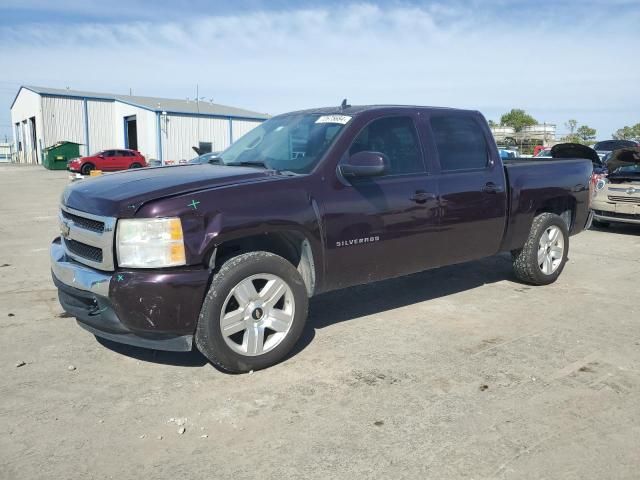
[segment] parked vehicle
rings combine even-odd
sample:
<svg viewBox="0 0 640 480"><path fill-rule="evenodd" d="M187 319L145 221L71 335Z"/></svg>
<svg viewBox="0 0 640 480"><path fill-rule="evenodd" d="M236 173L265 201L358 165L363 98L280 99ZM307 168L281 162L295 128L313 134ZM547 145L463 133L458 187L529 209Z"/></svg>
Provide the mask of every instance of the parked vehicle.
<svg viewBox="0 0 640 480"><path fill-rule="evenodd" d="M67 186L61 200L61 236L51 244L52 272L62 306L93 334L123 343L164 350L190 350L194 344L214 364L228 371L245 372L270 366L285 358L297 341L305 326L309 297L324 292L494 255L499 252L511 252L517 278L533 285L554 283L566 265L570 235L580 233L589 223L591 161L579 159L536 161L515 159L502 161L483 115L474 111L420 107L344 106L283 114L260 124L219 155L219 163L169 167L107 175Z"/></svg>
<svg viewBox="0 0 640 480"><path fill-rule="evenodd" d="M499 154L502 159L517 158L518 156L518 152L514 150L503 149L499 148Z"/></svg>
<svg viewBox="0 0 640 480"><path fill-rule="evenodd" d="M626 148L632 148L640 146L638 142L630 140L606 140L595 143L592 148L597 152L601 159L603 159L607 153L611 152L615 150Z"/></svg>
<svg viewBox="0 0 640 480"><path fill-rule="evenodd" d="M640 148L626 148L613 151L607 163L607 174L596 181L593 203L594 215L594 223L599 226L606 227L612 222L618 222L640 224Z"/></svg>
<svg viewBox="0 0 640 480"><path fill-rule="evenodd" d="M542 145L535 145L533 151L533 155L534 157L537 156L540 151L546 149L544 148L549 148Z"/></svg>
<svg viewBox="0 0 640 480"><path fill-rule="evenodd" d="M83 157L72 159L68 162L68 170L81 173L83 175L89 175L92 170L99 170L107 172L146 167L148 166L144 156L135 150L125 149L113 149L99 152L91 156Z"/></svg>
<svg viewBox="0 0 640 480"><path fill-rule="evenodd" d="M537 154L536 154L531 158L552 158L551 151L551 147L546 147L544 148L539 150Z"/></svg>

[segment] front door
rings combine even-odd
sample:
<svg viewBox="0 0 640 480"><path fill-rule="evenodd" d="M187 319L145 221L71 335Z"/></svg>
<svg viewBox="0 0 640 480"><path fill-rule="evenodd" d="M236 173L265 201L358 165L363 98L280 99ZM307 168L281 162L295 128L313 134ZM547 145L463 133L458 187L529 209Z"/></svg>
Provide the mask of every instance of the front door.
<svg viewBox="0 0 640 480"><path fill-rule="evenodd" d="M416 117L409 115L376 118L362 129L342 158L344 162L349 156L361 151L373 151L385 154L389 158L390 170L383 176L337 181L329 196L332 200L323 205L326 229L328 288L336 288L383 279L421 270L432 261L436 253L429 245L431 237L437 235L438 222L437 197L437 180L429 175L425 167L423 152L415 125Z"/></svg>
<svg viewBox="0 0 640 480"><path fill-rule="evenodd" d="M495 156L494 148L489 147L488 132L481 117L465 112L447 112L431 113L426 126L434 142L440 169L438 184L440 205L441 251L443 259L447 263L457 263L493 255L499 251L505 228L507 204L505 177L503 166Z"/></svg>

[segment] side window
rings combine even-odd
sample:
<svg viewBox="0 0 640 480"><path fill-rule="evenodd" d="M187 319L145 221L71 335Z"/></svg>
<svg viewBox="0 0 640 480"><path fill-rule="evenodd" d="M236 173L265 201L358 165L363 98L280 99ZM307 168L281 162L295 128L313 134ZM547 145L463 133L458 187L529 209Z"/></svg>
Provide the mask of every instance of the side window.
<svg viewBox="0 0 640 480"><path fill-rule="evenodd" d="M423 172L424 168L416 130L412 117L388 117L373 121L360 132L349 149L349 156L361 151L373 151L383 153L389 158L390 166L390 174L402 174Z"/></svg>
<svg viewBox="0 0 640 480"><path fill-rule="evenodd" d="M104 157L107 158L115 156L115 151L113 150L106 150L108 151L104 151Z"/></svg>
<svg viewBox="0 0 640 480"><path fill-rule="evenodd" d="M439 115L431 118L430 122L442 171L449 171L485 168L488 164L488 150L486 141L483 131L478 123L472 118L468 116L452 115Z"/></svg>

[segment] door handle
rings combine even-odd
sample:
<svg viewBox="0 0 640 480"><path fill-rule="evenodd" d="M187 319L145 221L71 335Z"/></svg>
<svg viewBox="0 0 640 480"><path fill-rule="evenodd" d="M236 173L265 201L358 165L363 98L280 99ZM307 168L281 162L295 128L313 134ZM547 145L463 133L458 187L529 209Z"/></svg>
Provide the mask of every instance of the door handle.
<svg viewBox="0 0 640 480"><path fill-rule="evenodd" d="M425 203L430 199L431 199L436 197L431 193L426 192L421 190L419 190L414 193L410 198L410 200L416 203L421 204Z"/></svg>
<svg viewBox="0 0 640 480"><path fill-rule="evenodd" d="M503 187L498 185L493 182L488 182L482 189L483 193L493 194L500 193L504 191Z"/></svg>

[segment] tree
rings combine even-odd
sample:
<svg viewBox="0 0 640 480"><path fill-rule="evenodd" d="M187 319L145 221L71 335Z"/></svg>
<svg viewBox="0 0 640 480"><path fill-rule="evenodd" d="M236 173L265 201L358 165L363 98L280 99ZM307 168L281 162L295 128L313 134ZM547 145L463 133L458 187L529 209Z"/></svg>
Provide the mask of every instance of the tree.
<svg viewBox="0 0 640 480"><path fill-rule="evenodd" d="M640 140L640 122L632 126L626 126L618 130L611 136L615 139L620 140Z"/></svg>
<svg viewBox="0 0 640 480"><path fill-rule="evenodd" d="M595 140L597 131L587 125L582 125L577 129L576 134L579 139L586 143L590 141Z"/></svg>
<svg viewBox="0 0 640 480"><path fill-rule="evenodd" d="M497 127L498 125L495 121L491 120L488 120L488 124L490 127L491 128Z"/></svg>
<svg viewBox="0 0 640 480"><path fill-rule="evenodd" d="M537 120L523 110L521 109L512 109L511 111L502 115L500 119L500 124L503 126L509 126L513 128L516 132L520 132L524 127L529 126L535 125L538 123Z"/></svg>
<svg viewBox="0 0 640 480"><path fill-rule="evenodd" d="M573 119L569 119L565 124L565 126L569 132L569 136L573 136L576 130L577 124L578 124L577 120Z"/></svg>

